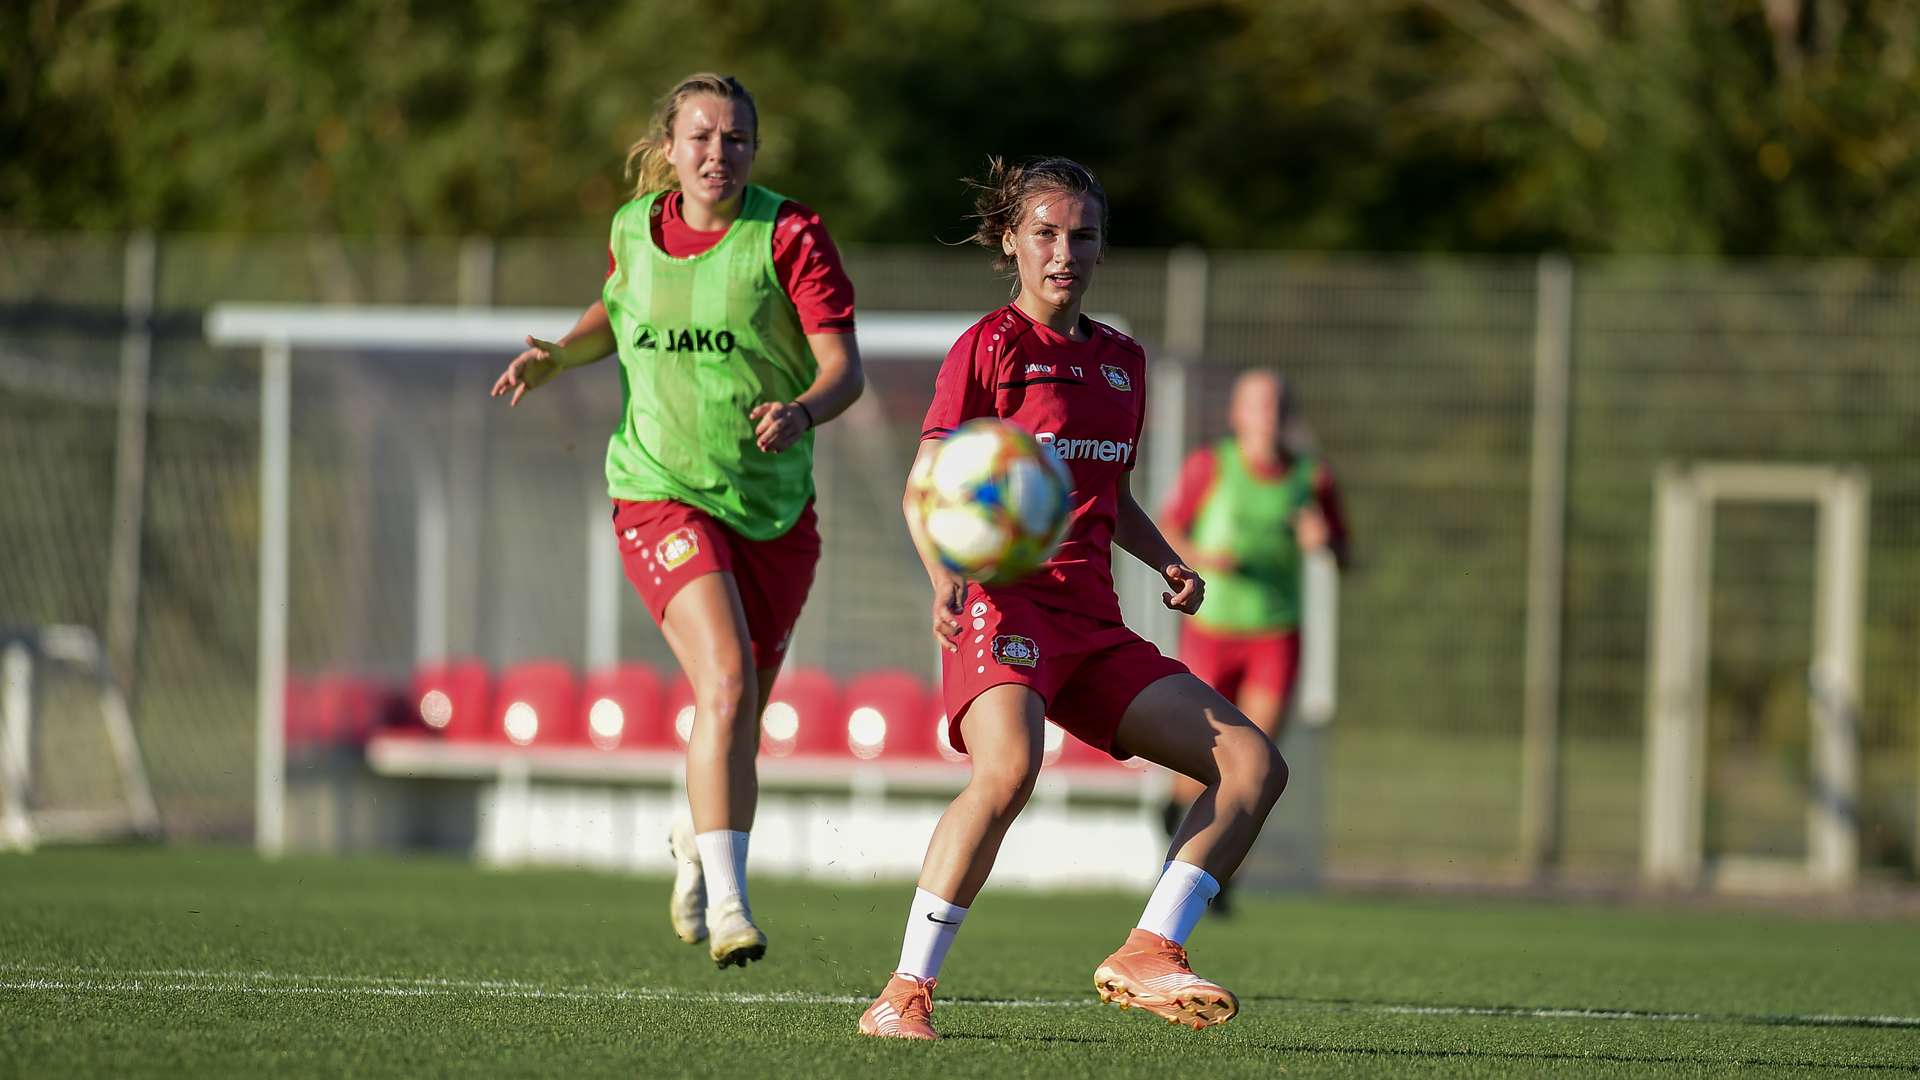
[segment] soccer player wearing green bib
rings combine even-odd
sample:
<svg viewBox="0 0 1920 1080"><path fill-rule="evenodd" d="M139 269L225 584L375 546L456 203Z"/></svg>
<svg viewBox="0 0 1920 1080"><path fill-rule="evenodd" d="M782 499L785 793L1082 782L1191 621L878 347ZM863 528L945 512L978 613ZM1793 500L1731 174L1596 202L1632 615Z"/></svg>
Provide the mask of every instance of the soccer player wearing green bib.
<svg viewBox="0 0 1920 1080"><path fill-rule="evenodd" d="M629 150L628 171L638 177L634 198L614 215L603 295L558 343L531 338L492 387L512 404L562 371L619 353L623 407L605 459L614 528L627 575L647 606L695 691L695 718L686 756L690 820L677 820L669 840L679 868L668 911L676 934L689 943L708 940L709 955L722 967L758 960L767 946L746 899L745 863L756 803L760 718L813 577L821 546L813 511L812 430L850 407L865 386L853 331L853 291L831 238L813 211L748 180L758 142L757 109L748 91L731 76L698 74L681 81L663 101L649 136Z"/></svg>
<svg viewBox="0 0 1920 1080"><path fill-rule="evenodd" d="M1292 405L1287 381L1272 371L1250 371L1236 379L1227 415L1231 437L1192 452L1161 515L1168 536L1196 567L1210 574L1207 607L1182 627L1180 658L1193 673L1236 704L1260 728L1278 742L1294 685L1300 652L1300 585L1303 553L1326 548L1344 562L1348 534L1330 471L1317 458L1290 448ZM1170 835L1200 792L1199 785L1178 775L1164 818ZM1226 913L1225 888L1214 903L1216 913Z"/></svg>

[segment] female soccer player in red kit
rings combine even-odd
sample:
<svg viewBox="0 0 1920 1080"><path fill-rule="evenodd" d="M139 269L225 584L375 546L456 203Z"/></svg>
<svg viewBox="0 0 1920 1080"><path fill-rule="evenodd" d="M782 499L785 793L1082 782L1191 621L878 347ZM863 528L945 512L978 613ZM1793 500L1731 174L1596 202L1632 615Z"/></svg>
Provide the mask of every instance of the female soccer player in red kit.
<svg viewBox="0 0 1920 1080"><path fill-rule="evenodd" d="M614 215L603 296L558 343L534 339L495 382L493 396L511 394L510 404L562 371L619 352L624 405L605 460L615 531L627 572L695 690L695 718L686 761L691 821L677 821L670 841L679 869L668 911L675 930L689 944L709 937L709 955L722 967L760 959L767 945L746 901L745 860L756 803L760 717L811 583L821 547L813 510L812 429L842 413L863 391L863 377L853 331L853 291L833 243L814 211L748 181L759 139L755 101L734 77L699 73L680 82L663 101L651 133L629 151L628 170L638 176L634 198Z"/></svg>
<svg viewBox="0 0 1920 1080"><path fill-rule="evenodd" d="M1219 885L1240 863L1286 783L1286 766L1270 740L1225 699L1123 625L1110 567L1115 544L1165 576L1167 606L1189 615L1200 607L1204 584L1170 547L1129 489L1145 411L1145 353L1132 339L1081 314L1082 301L1106 247L1107 200L1094 175L1073 161L1050 157L1009 168L994 160L979 191L975 240L999 253L998 265L1017 273L1016 299L977 322L951 349L939 374L914 469L925 469L939 439L967 419L995 415L1027 428L1063 460L1073 480L1073 517L1061 548L1043 568L1014 584L985 587L960 580L934 558L909 501L906 518L933 584L932 628L943 655L943 689L953 744L971 754L971 779L935 827L909 914L901 959L884 991L860 1019L860 1032L880 1036L933 1040L931 992L946 954L989 872L1005 833L1032 791L1042 760L1043 718L1120 759L1136 755L1201 781L1204 792L1171 844L1161 876L1133 932L1093 973L1102 1000L1132 1005L1196 1028L1229 1020L1239 1008L1232 993L1190 971L1183 944Z"/></svg>

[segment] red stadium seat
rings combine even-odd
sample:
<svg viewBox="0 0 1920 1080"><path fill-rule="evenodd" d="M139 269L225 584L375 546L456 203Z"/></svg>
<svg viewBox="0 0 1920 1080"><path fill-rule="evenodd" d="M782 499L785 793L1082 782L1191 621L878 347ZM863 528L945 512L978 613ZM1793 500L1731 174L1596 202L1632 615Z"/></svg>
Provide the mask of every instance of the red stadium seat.
<svg viewBox="0 0 1920 1080"><path fill-rule="evenodd" d="M489 730L492 683L491 674L483 662L476 660L456 660L417 669L411 681L408 712L400 731L468 741L484 739Z"/></svg>
<svg viewBox="0 0 1920 1080"><path fill-rule="evenodd" d="M310 686L306 678L289 673L285 681L283 704L283 729L286 746L290 751L319 741L316 711Z"/></svg>
<svg viewBox="0 0 1920 1080"><path fill-rule="evenodd" d="M939 757L943 760L954 763L966 762L970 758L954 747L950 730L951 720L942 708L938 713L935 723L936 746Z"/></svg>
<svg viewBox="0 0 1920 1080"><path fill-rule="evenodd" d="M841 693L832 676L819 669L801 668L783 673L776 683L762 718L762 752L775 758L795 755L843 757L847 752L845 714L840 707Z"/></svg>
<svg viewBox="0 0 1920 1080"><path fill-rule="evenodd" d="M365 742L376 730L392 725L397 714L404 714L405 706L396 692L381 681L363 676L343 674L323 674L306 680L305 693L310 714L310 733L316 742L332 745L356 745Z"/></svg>
<svg viewBox="0 0 1920 1080"><path fill-rule="evenodd" d="M936 759L940 756L937 727L941 709L923 680L905 671L893 670L868 673L849 682L844 694L846 746L856 758L865 760Z"/></svg>
<svg viewBox="0 0 1920 1080"><path fill-rule="evenodd" d="M663 747L667 749L684 749L691 737L695 714L695 694L689 680L683 675L676 680L668 694L665 714L667 718L669 733Z"/></svg>
<svg viewBox="0 0 1920 1080"><path fill-rule="evenodd" d="M579 683L574 669L562 661L538 660L516 664L501 671L494 697L493 722L488 737L518 746L541 745L560 745L584 740L580 729Z"/></svg>
<svg viewBox="0 0 1920 1080"><path fill-rule="evenodd" d="M580 698L581 716L576 730L583 733L590 744L601 749L640 747L655 749L672 748L673 741L670 718L665 709L664 686L660 677L649 665L633 662L594 672L586 681Z"/></svg>
<svg viewBox="0 0 1920 1080"><path fill-rule="evenodd" d="M1077 768L1096 768L1117 769L1122 767L1120 762L1105 752L1095 748L1070 735L1066 735L1059 759L1060 764Z"/></svg>
<svg viewBox="0 0 1920 1080"><path fill-rule="evenodd" d="M1042 767L1054 765L1061 760L1067 744L1073 741L1072 737L1050 720L1044 722Z"/></svg>

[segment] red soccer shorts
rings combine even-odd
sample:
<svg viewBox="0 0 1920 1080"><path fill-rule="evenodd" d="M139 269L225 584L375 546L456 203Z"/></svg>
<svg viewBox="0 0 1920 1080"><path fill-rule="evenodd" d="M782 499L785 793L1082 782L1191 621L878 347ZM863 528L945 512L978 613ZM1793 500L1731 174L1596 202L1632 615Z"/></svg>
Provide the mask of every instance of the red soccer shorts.
<svg viewBox="0 0 1920 1080"><path fill-rule="evenodd" d="M1300 635L1297 629L1247 635L1235 635L1206 630L1189 622L1182 630L1181 658L1192 672L1229 700L1238 702L1243 689L1257 689L1273 695L1284 707L1290 698L1297 673L1300 650Z"/></svg>
<svg viewBox="0 0 1920 1080"><path fill-rule="evenodd" d="M726 571L733 573L747 623L756 671L774 667L783 659L812 582L821 551L816 515L811 502L788 533L767 541L748 540L700 510L675 501L632 501L615 499L613 521L626 575L657 622L662 622L669 603L682 587L704 574Z"/></svg>
<svg viewBox="0 0 1920 1080"><path fill-rule="evenodd" d="M1082 741L1115 757L1114 735L1127 707L1147 686L1167 676L1186 673L1186 668L1123 625L1038 605L1017 596L989 597L976 585L969 588L960 619L962 631L955 639L959 652L942 652L944 705L950 718L949 736L954 748L965 752L960 720L973 700L990 687L1010 683L1030 687L1045 701L1048 719Z"/></svg>

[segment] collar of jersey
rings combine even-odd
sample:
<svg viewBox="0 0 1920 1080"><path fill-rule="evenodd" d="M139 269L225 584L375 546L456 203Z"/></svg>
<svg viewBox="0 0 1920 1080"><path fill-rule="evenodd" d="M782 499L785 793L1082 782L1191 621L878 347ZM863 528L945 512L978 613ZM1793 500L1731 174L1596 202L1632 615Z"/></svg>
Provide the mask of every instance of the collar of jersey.
<svg viewBox="0 0 1920 1080"><path fill-rule="evenodd" d="M1063 344L1071 346L1082 346L1092 344L1098 332L1096 328L1097 324L1083 311L1079 317L1087 333L1086 340L1077 341L1061 334L1035 319L1019 308L1015 302L1010 302L1005 309L1024 322L1048 344Z"/></svg>
<svg viewBox="0 0 1920 1080"><path fill-rule="evenodd" d="M649 205L645 215L647 219L644 234L645 242L654 257L676 264L693 264L709 258L728 244L738 231L737 227L747 214L749 201L754 198L753 185L749 184L743 188L740 212L722 233L721 237L710 247L703 251L689 256L673 256L664 251L653 235L652 214L657 207L663 218L667 211L666 200L671 196L685 197L679 189L666 189L656 193L652 197L655 201Z"/></svg>

